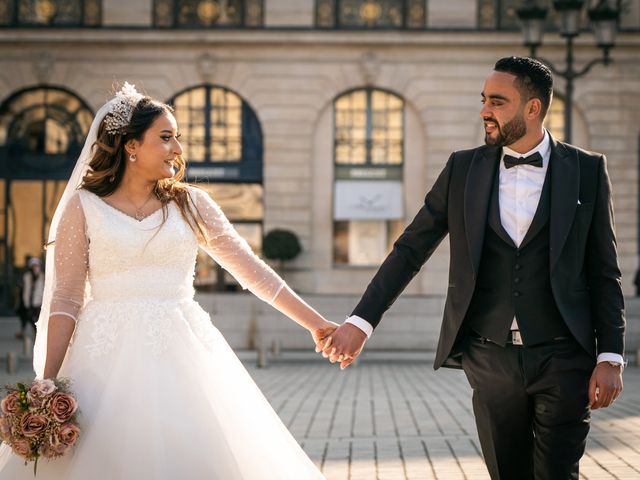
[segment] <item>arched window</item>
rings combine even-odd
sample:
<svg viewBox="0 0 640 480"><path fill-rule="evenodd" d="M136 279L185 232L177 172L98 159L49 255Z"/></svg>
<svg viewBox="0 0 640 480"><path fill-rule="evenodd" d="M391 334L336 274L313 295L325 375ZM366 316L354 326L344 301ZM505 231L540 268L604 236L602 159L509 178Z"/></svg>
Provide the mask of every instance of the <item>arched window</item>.
<svg viewBox="0 0 640 480"><path fill-rule="evenodd" d="M363 89L344 94L335 101L335 159L337 165L401 165L403 160L403 101L400 97L381 90L369 89Z"/></svg>
<svg viewBox="0 0 640 480"><path fill-rule="evenodd" d="M564 141L565 137L565 131L564 133L565 124L564 117L565 103L563 99L554 93L553 99L546 116L544 124L545 127L556 140Z"/></svg>
<svg viewBox="0 0 640 480"><path fill-rule="evenodd" d="M188 89L174 96L169 102L174 106L176 117L183 136L182 141L185 158L195 164L215 164L228 167L228 174L239 175L261 181L262 177L261 167L262 161L262 135L260 125L253 109L235 93L223 87L206 85Z"/></svg>
<svg viewBox="0 0 640 480"><path fill-rule="evenodd" d="M0 108L0 151L2 155L0 163L0 173L20 178L55 178L66 179L70 173L90 126L93 114L86 103L70 92L56 87L36 87L18 92L5 101Z"/></svg>
<svg viewBox="0 0 640 480"><path fill-rule="evenodd" d="M246 27L262 27L264 23L264 13L263 0L154 0L154 25L158 27L171 28L218 28L231 27L235 28Z"/></svg>
<svg viewBox="0 0 640 480"><path fill-rule="evenodd" d="M85 27L100 26L102 19L102 0L5 0L0 2L0 26L23 26L30 27L34 26L61 27Z"/></svg>
<svg viewBox="0 0 640 480"><path fill-rule="evenodd" d="M376 265L381 261L400 232L403 222L404 100L391 92L372 88L352 90L340 96L334 102L334 154L335 180L334 203L334 263L339 264L366 266Z"/></svg>
<svg viewBox="0 0 640 480"><path fill-rule="evenodd" d="M81 149L93 118L92 112L85 102L73 93L57 87L40 86L16 92L0 105L0 288L2 299L2 306L7 307L12 302L11 298L16 268L23 268L26 256L41 256L51 218Z"/></svg>
<svg viewBox="0 0 640 480"><path fill-rule="evenodd" d="M242 101L238 95L221 87L201 87L189 90L175 97L172 102L176 110L176 117L181 126L184 137L183 144L185 155L192 162L236 162L242 160Z"/></svg>
<svg viewBox="0 0 640 480"><path fill-rule="evenodd" d="M236 93L222 86L202 85L190 88L175 95L168 103L173 105L183 148L183 155L187 163L187 179L203 188L221 207L235 227L255 251L260 251L262 242L262 225L264 217L262 175L263 147L261 125L252 107ZM196 275L196 285L202 289L225 289L238 287L235 281L219 269L209 257L203 254L199 256Z"/></svg>
<svg viewBox="0 0 640 480"><path fill-rule="evenodd" d="M426 0L316 0L316 26L320 28L403 29L423 29L426 25L426 13L427 9Z"/></svg>

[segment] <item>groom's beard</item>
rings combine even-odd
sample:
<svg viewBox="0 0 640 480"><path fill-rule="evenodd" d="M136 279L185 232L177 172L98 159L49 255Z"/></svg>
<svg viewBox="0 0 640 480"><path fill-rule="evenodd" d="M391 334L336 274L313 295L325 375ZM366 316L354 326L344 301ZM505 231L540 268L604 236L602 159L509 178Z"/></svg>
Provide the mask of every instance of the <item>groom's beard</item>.
<svg viewBox="0 0 640 480"><path fill-rule="evenodd" d="M516 115L512 120L504 124L504 126L500 126L496 120L492 118L486 119L484 120L494 122L497 127L497 137L493 138L488 134L485 134L485 144L493 146L502 147L510 145L514 143L524 136L527 132L526 125L523 118L518 115Z"/></svg>

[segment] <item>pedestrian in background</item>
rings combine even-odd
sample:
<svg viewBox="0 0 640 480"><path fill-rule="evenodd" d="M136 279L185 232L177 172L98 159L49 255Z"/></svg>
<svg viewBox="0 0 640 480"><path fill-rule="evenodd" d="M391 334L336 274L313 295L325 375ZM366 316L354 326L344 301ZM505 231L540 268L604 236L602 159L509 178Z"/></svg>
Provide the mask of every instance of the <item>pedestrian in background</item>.
<svg viewBox="0 0 640 480"><path fill-rule="evenodd" d="M23 274L22 281L22 308L24 313L21 316L21 328L20 337L24 337L27 333L27 326L30 324L35 337L36 324L41 310L44 287L44 274L41 261L38 257L33 257L28 260L27 264L28 270Z"/></svg>

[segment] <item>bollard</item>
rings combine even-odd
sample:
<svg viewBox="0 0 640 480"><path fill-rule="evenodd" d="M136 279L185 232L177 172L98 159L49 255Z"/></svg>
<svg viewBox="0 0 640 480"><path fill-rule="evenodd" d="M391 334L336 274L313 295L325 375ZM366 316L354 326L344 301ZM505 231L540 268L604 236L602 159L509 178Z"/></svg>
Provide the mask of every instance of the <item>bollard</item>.
<svg viewBox="0 0 640 480"><path fill-rule="evenodd" d="M33 353L32 344L32 339L30 335L24 335L23 340L23 355L29 358L31 358Z"/></svg>
<svg viewBox="0 0 640 480"><path fill-rule="evenodd" d="M266 368L267 366L267 357L266 350L261 344L257 349L257 367L260 368Z"/></svg>
<svg viewBox="0 0 640 480"><path fill-rule="evenodd" d="M7 373L11 374L15 374L17 370L17 360L18 362L17 356L15 352L8 352L7 355Z"/></svg>
<svg viewBox="0 0 640 480"><path fill-rule="evenodd" d="M256 318L252 315L249 321L248 332L248 349L258 349L259 337L259 333Z"/></svg>

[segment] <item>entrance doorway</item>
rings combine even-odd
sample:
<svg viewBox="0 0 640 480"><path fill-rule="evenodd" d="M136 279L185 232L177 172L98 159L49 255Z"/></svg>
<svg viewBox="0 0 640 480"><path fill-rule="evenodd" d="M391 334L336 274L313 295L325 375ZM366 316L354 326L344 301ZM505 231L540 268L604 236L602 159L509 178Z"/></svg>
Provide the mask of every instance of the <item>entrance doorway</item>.
<svg viewBox="0 0 640 480"><path fill-rule="evenodd" d="M5 100L0 107L0 314L11 314L17 303L17 288L28 257L44 257L44 250L51 218L80 152L93 117L93 113L86 103L73 93L61 88L49 86L39 86L18 91Z"/></svg>

